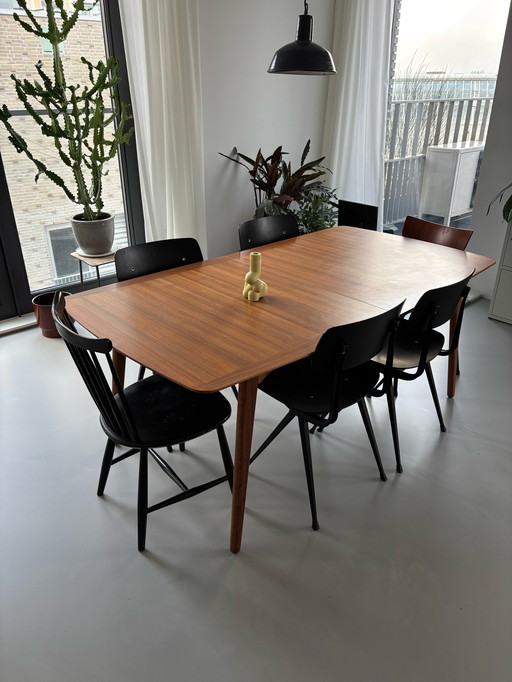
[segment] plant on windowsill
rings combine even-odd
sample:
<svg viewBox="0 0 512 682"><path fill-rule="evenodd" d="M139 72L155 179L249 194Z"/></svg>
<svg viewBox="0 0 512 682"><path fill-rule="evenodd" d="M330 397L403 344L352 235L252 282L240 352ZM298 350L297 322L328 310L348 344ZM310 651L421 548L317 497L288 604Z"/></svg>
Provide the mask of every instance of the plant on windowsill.
<svg viewBox="0 0 512 682"><path fill-rule="evenodd" d="M228 155L218 152L223 156L247 169L253 188L256 208L254 218L279 214L293 214L297 219L301 232L310 232L328 228L337 223L336 191L324 185L324 177L330 170L321 165L325 156L310 162L305 162L311 148L309 139L301 155L300 167L292 172L291 164L286 162L283 157L287 154L280 145L270 156L265 157L259 149L254 160L234 149L233 155Z"/></svg>
<svg viewBox="0 0 512 682"><path fill-rule="evenodd" d="M73 0L70 10L65 9L64 0L43 0L47 15L42 22L27 6L27 0L18 0L19 7L26 13L26 20L14 13L13 18L26 31L51 43L53 72L50 76L44 69L41 60L34 66L41 80L30 81L11 75L17 95L27 112L39 127L42 135L52 140L63 166L62 170L52 170L29 147L26 141L12 126L11 113L5 103L0 109L0 120L8 130L8 138L19 153L24 153L37 167L36 180L43 174L64 191L70 201L80 207L80 211L70 221L79 247L85 255L98 256L111 251L114 237L114 217L103 210L104 204L102 197L103 177L109 172L105 165L116 157L119 146L129 142L134 129L127 124L132 117L128 114L126 103L120 102L116 88L120 80L118 73L118 59L111 57L94 65L83 56L80 61L87 67L89 83L84 85L67 83L59 46L67 39L81 12L85 11L85 0ZM74 184L63 177L64 166L72 176Z"/></svg>

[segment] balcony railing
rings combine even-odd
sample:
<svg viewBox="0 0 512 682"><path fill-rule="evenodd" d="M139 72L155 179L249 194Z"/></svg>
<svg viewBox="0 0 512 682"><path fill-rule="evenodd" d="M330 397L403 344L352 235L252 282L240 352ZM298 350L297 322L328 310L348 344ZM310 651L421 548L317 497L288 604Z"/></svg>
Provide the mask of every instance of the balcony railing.
<svg viewBox="0 0 512 682"><path fill-rule="evenodd" d="M426 151L429 146L474 141L485 142L493 99L488 97L465 99L444 99L413 101L392 101L389 113L386 146L384 201L384 225L391 225L402 220L408 215L418 215Z"/></svg>

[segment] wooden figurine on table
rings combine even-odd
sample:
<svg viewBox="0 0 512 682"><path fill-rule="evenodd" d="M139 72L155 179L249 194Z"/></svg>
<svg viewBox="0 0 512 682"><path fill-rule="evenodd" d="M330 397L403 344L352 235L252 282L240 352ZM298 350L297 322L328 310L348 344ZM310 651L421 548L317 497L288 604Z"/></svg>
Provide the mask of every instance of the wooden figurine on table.
<svg viewBox="0 0 512 682"><path fill-rule="evenodd" d="M257 301L268 293L268 285L260 279L262 254L258 252L252 252L250 255L250 270L245 277L245 283L242 295L250 301Z"/></svg>

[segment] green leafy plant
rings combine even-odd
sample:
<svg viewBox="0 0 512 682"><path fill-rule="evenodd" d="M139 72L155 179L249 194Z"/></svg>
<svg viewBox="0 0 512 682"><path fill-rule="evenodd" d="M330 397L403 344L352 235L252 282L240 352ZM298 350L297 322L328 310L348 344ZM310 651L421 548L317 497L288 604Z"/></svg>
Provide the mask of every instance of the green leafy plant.
<svg viewBox="0 0 512 682"><path fill-rule="evenodd" d="M503 207L502 214L505 221L509 222L512 218L512 192L505 203ZM505 193L512 188L512 183L510 183L505 187L499 191L489 204L487 214L491 206L497 201L501 202Z"/></svg>
<svg viewBox="0 0 512 682"><path fill-rule="evenodd" d="M310 140L308 140L301 155L300 167L292 172L291 163L285 161L284 156L289 153L282 150L282 146L277 147L270 156L264 156L260 148L253 159L235 149L233 155L219 154L247 169L253 187L255 203L254 218L285 213L296 215L302 231L312 231L332 226L336 220L334 207L329 214L328 200L336 199L335 191L325 186L323 178L330 170L321 165L325 157L306 162L310 149ZM326 222L321 222L321 215ZM302 222L307 219L312 222Z"/></svg>
<svg viewBox="0 0 512 682"><path fill-rule="evenodd" d="M115 86L119 83L118 60L112 56L94 65L82 56L81 61L87 68L89 84L81 85L67 83L59 47L68 37L76 23L80 12L85 11L85 0L74 0L71 11L65 9L63 0L44 0L47 17L42 23L27 6L27 0L17 0L26 15L26 21L14 12L13 17L25 31L50 41L53 57L53 74L49 75L44 69L41 60L34 66L41 80L30 81L11 75L18 98L39 127L44 136L52 139L61 161L71 172L75 184L69 187L60 173L50 169L42 159L35 156L24 139L14 128L11 122L12 115L5 103L0 109L0 120L8 130L8 138L19 153L24 153L37 167L36 180L43 174L62 189L70 201L81 207L83 220L88 221L103 217L102 180L108 172L105 165L116 156L119 146L130 140L134 128L127 125L131 117L124 102L120 102Z"/></svg>
<svg viewBox="0 0 512 682"><path fill-rule="evenodd" d="M332 201L337 198L333 194L331 189L324 192L311 193L299 200L297 208L295 212L301 232L313 232L331 227L336 225L338 213L337 205Z"/></svg>

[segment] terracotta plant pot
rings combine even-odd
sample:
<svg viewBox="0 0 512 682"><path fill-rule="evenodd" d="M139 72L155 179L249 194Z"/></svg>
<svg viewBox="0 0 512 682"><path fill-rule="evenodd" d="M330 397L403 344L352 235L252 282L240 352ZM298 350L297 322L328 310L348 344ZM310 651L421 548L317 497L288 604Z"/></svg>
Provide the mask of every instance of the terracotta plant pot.
<svg viewBox="0 0 512 682"><path fill-rule="evenodd" d="M50 338L59 338L60 336L55 325L52 314L52 305L54 296L53 292L37 294L32 300L32 304L36 319L36 321L41 330L43 336ZM70 294L67 292L62 292L66 295Z"/></svg>

